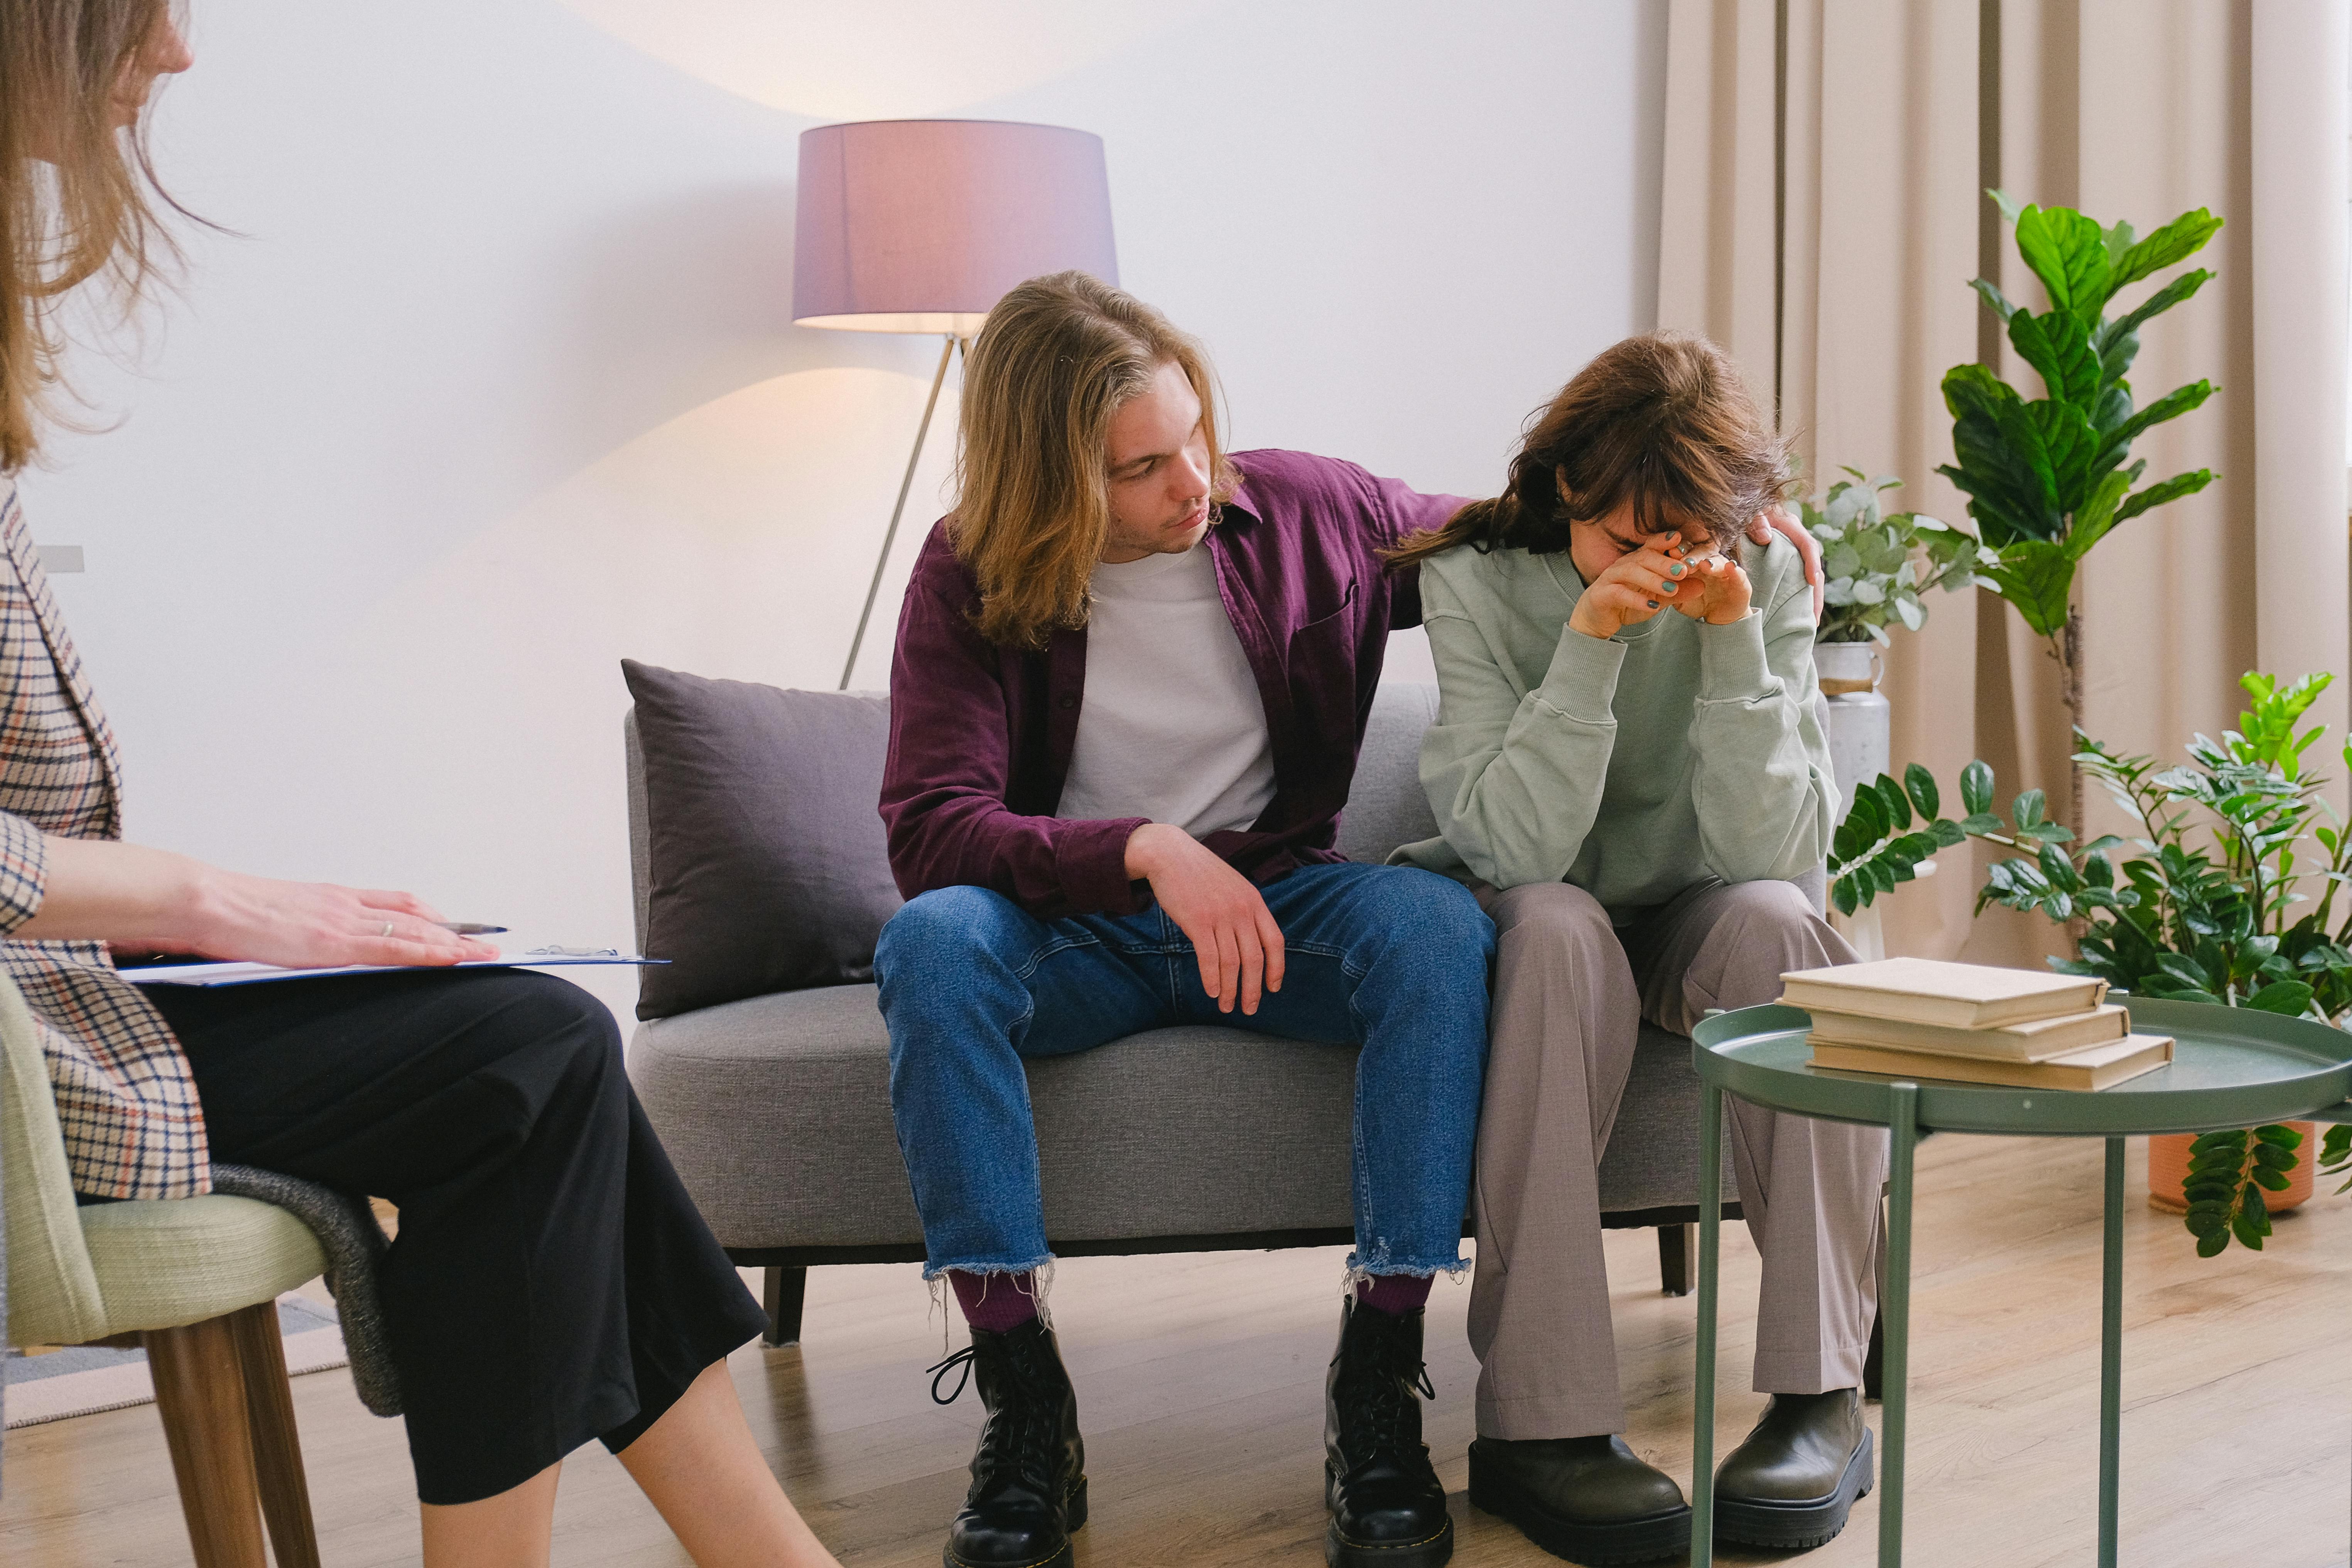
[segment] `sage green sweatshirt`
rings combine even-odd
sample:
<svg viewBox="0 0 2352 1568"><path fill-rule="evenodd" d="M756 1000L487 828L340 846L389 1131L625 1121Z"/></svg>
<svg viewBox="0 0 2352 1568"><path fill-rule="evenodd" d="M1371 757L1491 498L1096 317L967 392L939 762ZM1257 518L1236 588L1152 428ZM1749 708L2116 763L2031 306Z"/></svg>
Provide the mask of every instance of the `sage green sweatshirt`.
<svg viewBox="0 0 2352 1568"><path fill-rule="evenodd" d="M1667 609L1602 641L1567 627L1583 583L1568 554L1457 547L1422 564L1423 615L1440 681L1440 713L1423 739L1420 772L1443 836L1401 847L1391 860L1503 888L1562 879L1590 891L1620 924L1701 881L1789 879L1823 865L1840 805L1824 734L1815 714L1811 603L1796 547L1777 534L1769 547L1739 546L1755 605L1743 620L1714 627Z"/></svg>

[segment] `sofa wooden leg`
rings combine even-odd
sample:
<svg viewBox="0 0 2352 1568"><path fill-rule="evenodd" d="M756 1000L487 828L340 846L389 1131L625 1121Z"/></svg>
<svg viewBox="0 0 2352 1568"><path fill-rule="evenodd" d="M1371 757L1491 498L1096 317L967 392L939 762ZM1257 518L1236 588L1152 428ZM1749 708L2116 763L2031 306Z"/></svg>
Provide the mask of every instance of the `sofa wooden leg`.
<svg viewBox="0 0 2352 1568"><path fill-rule="evenodd" d="M806 1268L767 1267L764 1277L763 1307L770 1322L763 1342L772 1348L797 1344L801 1341L807 1274Z"/></svg>
<svg viewBox="0 0 2352 1568"><path fill-rule="evenodd" d="M1691 1290L1696 1273L1696 1243L1695 1227L1688 1224L1660 1226L1656 1230L1663 1290L1665 1295L1675 1297L1687 1295Z"/></svg>
<svg viewBox="0 0 2352 1568"><path fill-rule="evenodd" d="M228 1317L220 1317L180 1328L150 1331L143 1336L158 1404L175 1474L196 1568L266 1568L251 1435L237 1346Z"/></svg>
<svg viewBox="0 0 2352 1568"><path fill-rule="evenodd" d="M278 1568L321 1568L285 1359L277 1304L274 1300L249 1307L229 1316L240 1359L259 1489L259 1500Z"/></svg>

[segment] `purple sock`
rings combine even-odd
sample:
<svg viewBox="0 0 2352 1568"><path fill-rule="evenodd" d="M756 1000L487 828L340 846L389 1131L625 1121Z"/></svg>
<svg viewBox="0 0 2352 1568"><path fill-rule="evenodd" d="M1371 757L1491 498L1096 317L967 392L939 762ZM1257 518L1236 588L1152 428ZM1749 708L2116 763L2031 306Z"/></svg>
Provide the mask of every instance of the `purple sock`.
<svg viewBox="0 0 2352 1568"><path fill-rule="evenodd" d="M1359 1300L1362 1305L1390 1316L1401 1316L1423 1307L1431 1292L1433 1278L1429 1276L1391 1274L1370 1276L1358 1286Z"/></svg>
<svg viewBox="0 0 2352 1568"><path fill-rule="evenodd" d="M1008 1331L1038 1316L1035 1277L1032 1271L980 1275L951 1269L947 1274L969 1326L996 1334Z"/></svg>

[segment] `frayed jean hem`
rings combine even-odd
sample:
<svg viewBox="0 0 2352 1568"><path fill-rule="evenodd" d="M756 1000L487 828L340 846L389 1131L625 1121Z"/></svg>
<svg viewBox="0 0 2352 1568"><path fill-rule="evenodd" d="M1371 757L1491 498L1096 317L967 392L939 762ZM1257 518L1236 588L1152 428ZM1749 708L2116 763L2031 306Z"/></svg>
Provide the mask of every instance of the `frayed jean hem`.
<svg viewBox="0 0 2352 1568"><path fill-rule="evenodd" d="M1055 1256L1047 1251L1026 1261L994 1262L991 1261L955 1261L935 1265L926 1261L922 1276L926 1283L937 1282L948 1272L961 1272L977 1276L1005 1275L1036 1271L1051 1267Z"/></svg>
<svg viewBox="0 0 2352 1568"><path fill-rule="evenodd" d="M1346 1261L1346 1289L1351 1290L1370 1279L1379 1276L1407 1276L1432 1279L1442 1272L1459 1281L1469 1271L1471 1264L1460 1257L1458 1250L1452 1259L1425 1262L1377 1258L1368 1260L1352 1251Z"/></svg>

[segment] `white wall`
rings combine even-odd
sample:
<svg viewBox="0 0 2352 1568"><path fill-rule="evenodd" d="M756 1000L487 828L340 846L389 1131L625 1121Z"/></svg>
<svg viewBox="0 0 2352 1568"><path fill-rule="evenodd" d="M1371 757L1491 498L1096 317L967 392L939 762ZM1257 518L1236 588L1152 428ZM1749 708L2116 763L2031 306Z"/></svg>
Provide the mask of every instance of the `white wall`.
<svg viewBox="0 0 2352 1568"><path fill-rule="evenodd" d="M127 752L131 836L254 870L417 889L456 916L507 920L521 940L629 942L617 659L625 655L706 674L831 689L920 408L937 342L795 329L787 320L795 136L829 119L952 114L1070 123L1106 137L1123 282L1208 341L1229 392L1235 446L1296 446L1354 458L1430 489L1491 494L1522 417L1593 351L1653 320L1663 0L1489 0L1477 4L1049 0L984 7L915 0L879 23L832 0L418 0L386 9L291 0L196 0L196 68L163 95L155 142L175 193L236 236L194 235L184 294L154 315L134 362L83 354L79 386L112 430L58 437L23 489L37 539L87 547L89 572L57 586ZM939 506L952 422L936 427L859 684L879 684L904 563ZM1418 634L1399 638L1394 669L1427 679Z"/></svg>

